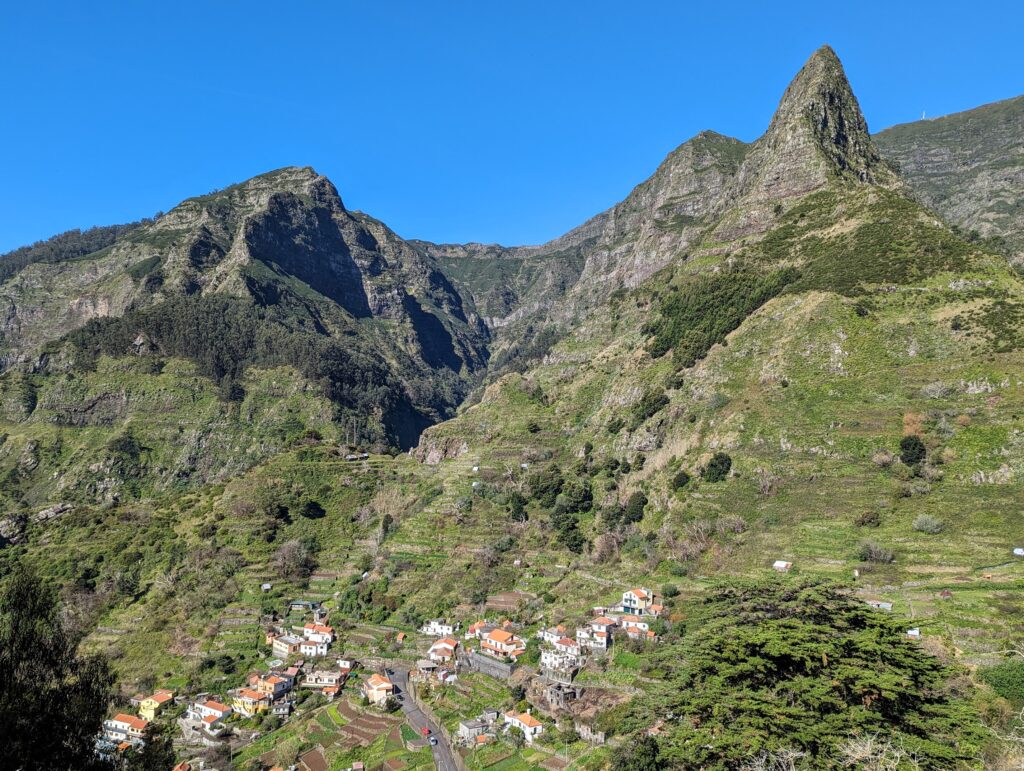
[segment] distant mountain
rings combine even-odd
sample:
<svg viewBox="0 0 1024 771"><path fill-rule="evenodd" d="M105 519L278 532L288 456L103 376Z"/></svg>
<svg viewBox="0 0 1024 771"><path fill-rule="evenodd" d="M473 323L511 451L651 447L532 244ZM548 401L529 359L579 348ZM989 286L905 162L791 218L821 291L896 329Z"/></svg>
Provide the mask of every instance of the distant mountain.
<svg viewBox="0 0 1024 771"><path fill-rule="evenodd" d="M354 435L378 445L409 445L426 425L453 413L487 362L487 329L430 257L405 243L378 220L346 209L332 183L312 170L288 167L211 194L189 199L156 220L126 228L92 231L75 236L72 248L59 248L67 237L3 256L0 267L8 276L0 286L0 301L7 309L0 323L0 348L8 365L39 371L65 368L100 354L121 356L145 352L191 358L228 393L249 365L293 365L323 390L358 428ZM46 359L36 353L45 345Z"/></svg>
<svg viewBox="0 0 1024 771"><path fill-rule="evenodd" d="M883 155L897 162L905 179L922 201L969 235L975 234L986 239L1017 262L1024 262L1024 95L951 115L894 126L879 133L874 138Z"/></svg>

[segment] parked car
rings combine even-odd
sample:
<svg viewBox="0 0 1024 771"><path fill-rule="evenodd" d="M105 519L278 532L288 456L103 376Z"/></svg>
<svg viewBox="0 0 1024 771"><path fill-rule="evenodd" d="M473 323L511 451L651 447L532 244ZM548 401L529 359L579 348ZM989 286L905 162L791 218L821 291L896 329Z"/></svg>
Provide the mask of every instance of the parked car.
<svg viewBox="0 0 1024 771"><path fill-rule="evenodd" d="M429 740L430 745L435 747L438 743L437 737L431 736Z"/></svg>

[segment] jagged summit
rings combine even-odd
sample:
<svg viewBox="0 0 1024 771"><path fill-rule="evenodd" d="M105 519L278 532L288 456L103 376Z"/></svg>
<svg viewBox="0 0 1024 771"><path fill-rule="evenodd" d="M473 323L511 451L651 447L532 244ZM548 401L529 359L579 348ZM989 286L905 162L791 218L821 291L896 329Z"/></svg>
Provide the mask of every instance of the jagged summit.
<svg viewBox="0 0 1024 771"><path fill-rule="evenodd" d="M725 218L717 235L728 240L763 231L774 221L771 213L777 203L801 196L841 179L896 188L902 184L897 173L880 155L869 134L867 124L838 57L827 44L815 51L787 87L765 133L751 147L734 181L728 200L735 208L731 216Z"/></svg>

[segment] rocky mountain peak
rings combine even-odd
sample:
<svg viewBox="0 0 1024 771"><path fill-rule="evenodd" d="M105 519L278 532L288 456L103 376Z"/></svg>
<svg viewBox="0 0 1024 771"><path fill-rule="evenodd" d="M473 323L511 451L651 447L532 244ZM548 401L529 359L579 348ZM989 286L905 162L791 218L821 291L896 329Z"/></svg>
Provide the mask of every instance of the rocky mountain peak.
<svg viewBox="0 0 1024 771"><path fill-rule="evenodd" d="M818 152L827 164L826 171L852 177L863 182L886 184L892 181L892 171L882 160L870 137L867 124L838 57L827 44L816 50L787 87L762 142L774 152L781 155L806 152L811 147Z"/></svg>
<svg viewBox="0 0 1024 771"><path fill-rule="evenodd" d="M838 57L829 46L822 46L810 57L785 90L766 132L752 146L732 186L728 202L735 208L718 229L717 235L726 240L765 231L774 220L773 213L778 203L805 195L840 179L897 188L902 184L897 173L880 155L869 134L867 124Z"/></svg>

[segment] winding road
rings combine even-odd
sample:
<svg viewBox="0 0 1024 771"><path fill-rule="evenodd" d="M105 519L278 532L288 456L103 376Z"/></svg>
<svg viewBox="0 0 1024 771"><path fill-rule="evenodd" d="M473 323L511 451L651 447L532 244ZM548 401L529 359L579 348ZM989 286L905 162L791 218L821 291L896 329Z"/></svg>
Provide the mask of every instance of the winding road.
<svg viewBox="0 0 1024 771"><path fill-rule="evenodd" d="M411 694L409 686L409 670L396 668L390 670L389 677L397 687L402 710L411 726L418 734L422 734L422 728L430 729L430 735L437 739L437 744L431 747L436 768L440 771L458 771L448 741L437 725L418 707Z"/></svg>

